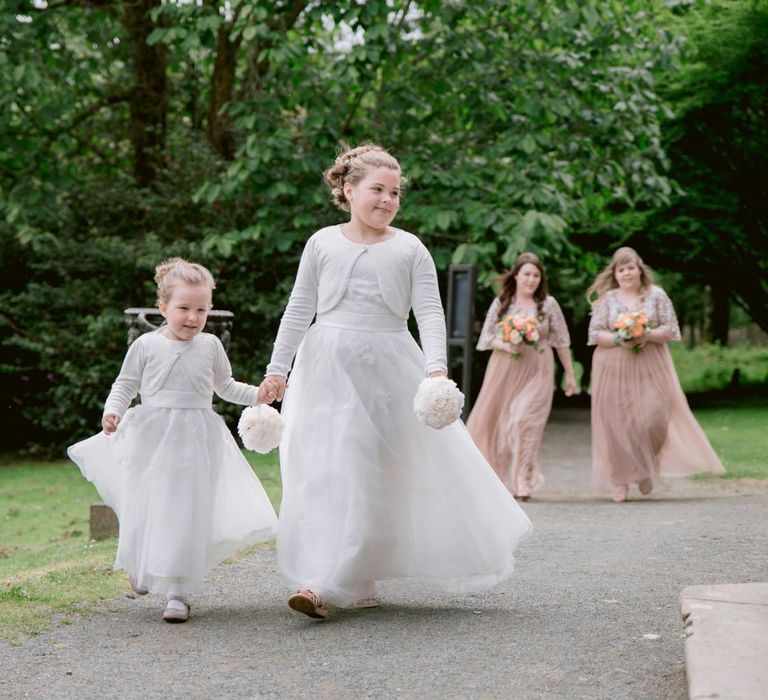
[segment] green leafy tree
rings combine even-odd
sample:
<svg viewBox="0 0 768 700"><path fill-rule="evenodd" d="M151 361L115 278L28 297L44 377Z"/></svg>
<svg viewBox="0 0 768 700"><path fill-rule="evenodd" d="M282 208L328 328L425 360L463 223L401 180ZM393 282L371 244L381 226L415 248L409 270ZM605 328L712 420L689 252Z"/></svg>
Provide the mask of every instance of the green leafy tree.
<svg viewBox="0 0 768 700"><path fill-rule="evenodd" d="M708 285L712 292L712 338L727 345L730 299L736 300L763 329L768 331L768 133L765 128L768 123L768 3L763 0L742 0L731 2L716 2L684 15L680 24L689 39L681 69L663 81L664 93L673 107L674 118L664 125L665 146L679 187L669 205L649 212L647 218L640 220L634 239L653 253L650 258L656 265L683 273L688 284Z"/></svg>
<svg viewBox="0 0 768 700"><path fill-rule="evenodd" d="M157 1L37 0L17 3L19 14L0 17L0 215L4 221L0 265L8 282L0 294L2 309L0 368L12 388L6 402L43 443L63 444L89 432L125 349L120 309L152 304L152 268L164 256L182 253L211 266L219 282L215 304L237 312L232 361L244 379L259 380L304 241L314 229L339 220L319 177L341 143L373 139L392 149L402 162L410 183L399 223L428 241L441 270L452 260L480 264L487 297L491 278L524 249L538 251L556 272L555 288L575 297L576 280L597 264L572 237L608 229L617 211L662 206L673 190L667 179L659 126L663 105L654 86L654 73L675 60L677 39L656 27L658 17L638 13L656 3L562 0L468 3L409 0L334 1L236 0L181 4Z"/></svg>

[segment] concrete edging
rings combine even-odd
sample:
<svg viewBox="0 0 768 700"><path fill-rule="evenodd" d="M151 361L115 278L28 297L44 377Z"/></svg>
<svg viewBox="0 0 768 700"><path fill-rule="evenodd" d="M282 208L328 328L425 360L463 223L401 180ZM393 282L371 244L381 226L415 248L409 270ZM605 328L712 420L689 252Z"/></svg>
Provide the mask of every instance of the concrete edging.
<svg viewBox="0 0 768 700"><path fill-rule="evenodd" d="M690 700L716 699L723 700L765 700L768 696L768 583L749 583L745 584L703 585L686 587L680 594L679 605L685 624L685 656Z"/></svg>

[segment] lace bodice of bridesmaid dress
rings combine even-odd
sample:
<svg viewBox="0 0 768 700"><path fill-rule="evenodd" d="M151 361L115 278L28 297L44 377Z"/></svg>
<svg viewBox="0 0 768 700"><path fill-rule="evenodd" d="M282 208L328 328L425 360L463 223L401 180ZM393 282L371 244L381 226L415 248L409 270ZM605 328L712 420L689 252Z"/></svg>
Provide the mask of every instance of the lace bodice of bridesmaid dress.
<svg viewBox="0 0 768 700"><path fill-rule="evenodd" d="M541 343L548 343L552 348L563 347L570 347L570 337L566 322L561 309L554 297L548 296L544 301L540 318L540 331ZM488 311L476 348L478 350L489 350L493 341L496 337L496 326L499 314L500 302L497 296ZM508 308L507 313L514 313L514 304Z"/></svg>
<svg viewBox="0 0 768 700"><path fill-rule="evenodd" d="M613 332L613 324L620 313L630 310L634 311L642 309L646 313L651 328L665 330L669 336L669 340L681 340L681 335L679 325L672 303L665 291L660 287L653 285L641 299L640 306L636 309L628 309L626 305L620 298L615 289L610 290L594 304L590 321L588 336L588 345L597 345L598 334L603 331Z"/></svg>

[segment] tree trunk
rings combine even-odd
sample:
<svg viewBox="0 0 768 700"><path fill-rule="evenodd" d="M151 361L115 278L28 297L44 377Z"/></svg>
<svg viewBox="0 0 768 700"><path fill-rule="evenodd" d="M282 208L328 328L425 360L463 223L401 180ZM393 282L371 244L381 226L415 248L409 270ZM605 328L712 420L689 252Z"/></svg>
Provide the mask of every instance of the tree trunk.
<svg viewBox="0 0 768 700"><path fill-rule="evenodd" d="M229 37L233 25L225 23L218 29L217 47L216 56L211 81L211 93L208 114L208 134L211 145L222 158L229 160L234 159L235 141L229 118L221 109L231 100L233 94L237 55L242 39L242 33L233 41Z"/></svg>
<svg viewBox="0 0 768 700"><path fill-rule="evenodd" d="M711 340L719 344L725 348L728 344L728 336L730 316L730 290L727 284L723 280L715 279L711 286L711 299L712 303L710 319L711 336Z"/></svg>
<svg viewBox="0 0 768 700"><path fill-rule="evenodd" d="M242 42L242 32L235 40L231 40L229 35L232 30L232 24L221 25L218 31L217 50L211 82L211 99L208 112L208 134L211 145L223 159L233 160L236 144L230 121L223 109L233 96L238 52ZM293 0L282 8L281 13L270 17L266 23L272 31L284 33L294 25L301 13L309 3L309 0ZM245 83L252 82L254 78L264 76L270 64L263 60L256 62L255 69L250 70ZM271 43L268 39L260 44L255 44L250 48L256 56Z"/></svg>
<svg viewBox="0 0 768 700"><path fill-rule="evenodd" d="M135 180L140 186L145 187L151 184L164 164L165 152L166 118L167 97L165 48L159 44L151 46L147 43L148 36L156 27L150 16L150 10L161 5L161 0L127 0L124 4L124 24L132 43L133 52L134 86L130 103L130 134L133 147Z"/></svg>
<svg viewBox="0 0 768 700"><path fill-rule="evenodd" d="M734 279L733 291L754 322L758 324L763 331L768 332L768 291L761 275L761 270L755 266L758 269L738 271Z"/></svg>

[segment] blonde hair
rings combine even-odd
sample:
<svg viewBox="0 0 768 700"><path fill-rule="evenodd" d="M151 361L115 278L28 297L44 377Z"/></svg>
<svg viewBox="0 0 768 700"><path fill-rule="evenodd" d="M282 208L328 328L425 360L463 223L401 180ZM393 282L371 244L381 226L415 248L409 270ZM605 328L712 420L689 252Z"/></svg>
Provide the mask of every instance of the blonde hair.
<svg viewBox="0 0 768 700"><path fill-rule="evenodd" d="M645 265L637 252L633 248L624 246L614 252L610 262L597 276L587 291L587 299L592 306L598 301L609 291L619 286L615 276L615 268L633 261L640 269L640 293L645 294L651 287L653 283L653 275L649 267Z"/></svg>
<svg viewBox="0 0 768 700"><path fill-rule="evenodd" d="M200 264L191 262L179 257L174 257L164 261L156 267L154 279L157 285L157 303L168 303L173 289L180 284L197 285L207 287L211 290L215 289L215 281L209 270Z"/></svg>
<svg viewBox="0 0 768 700"><path fill-rule="evenodd" d="M343 190L346 183L354 185L364 179L370 169L383 167L396 171L400 177L401 194L407 180L402 176L399 162L383 148L373 143L364 143L354 148L348 149L339 155L332 166L323 172L324 181L331 191L331 200L336 206L345 211L350 211L350 207Z"/></svg>

